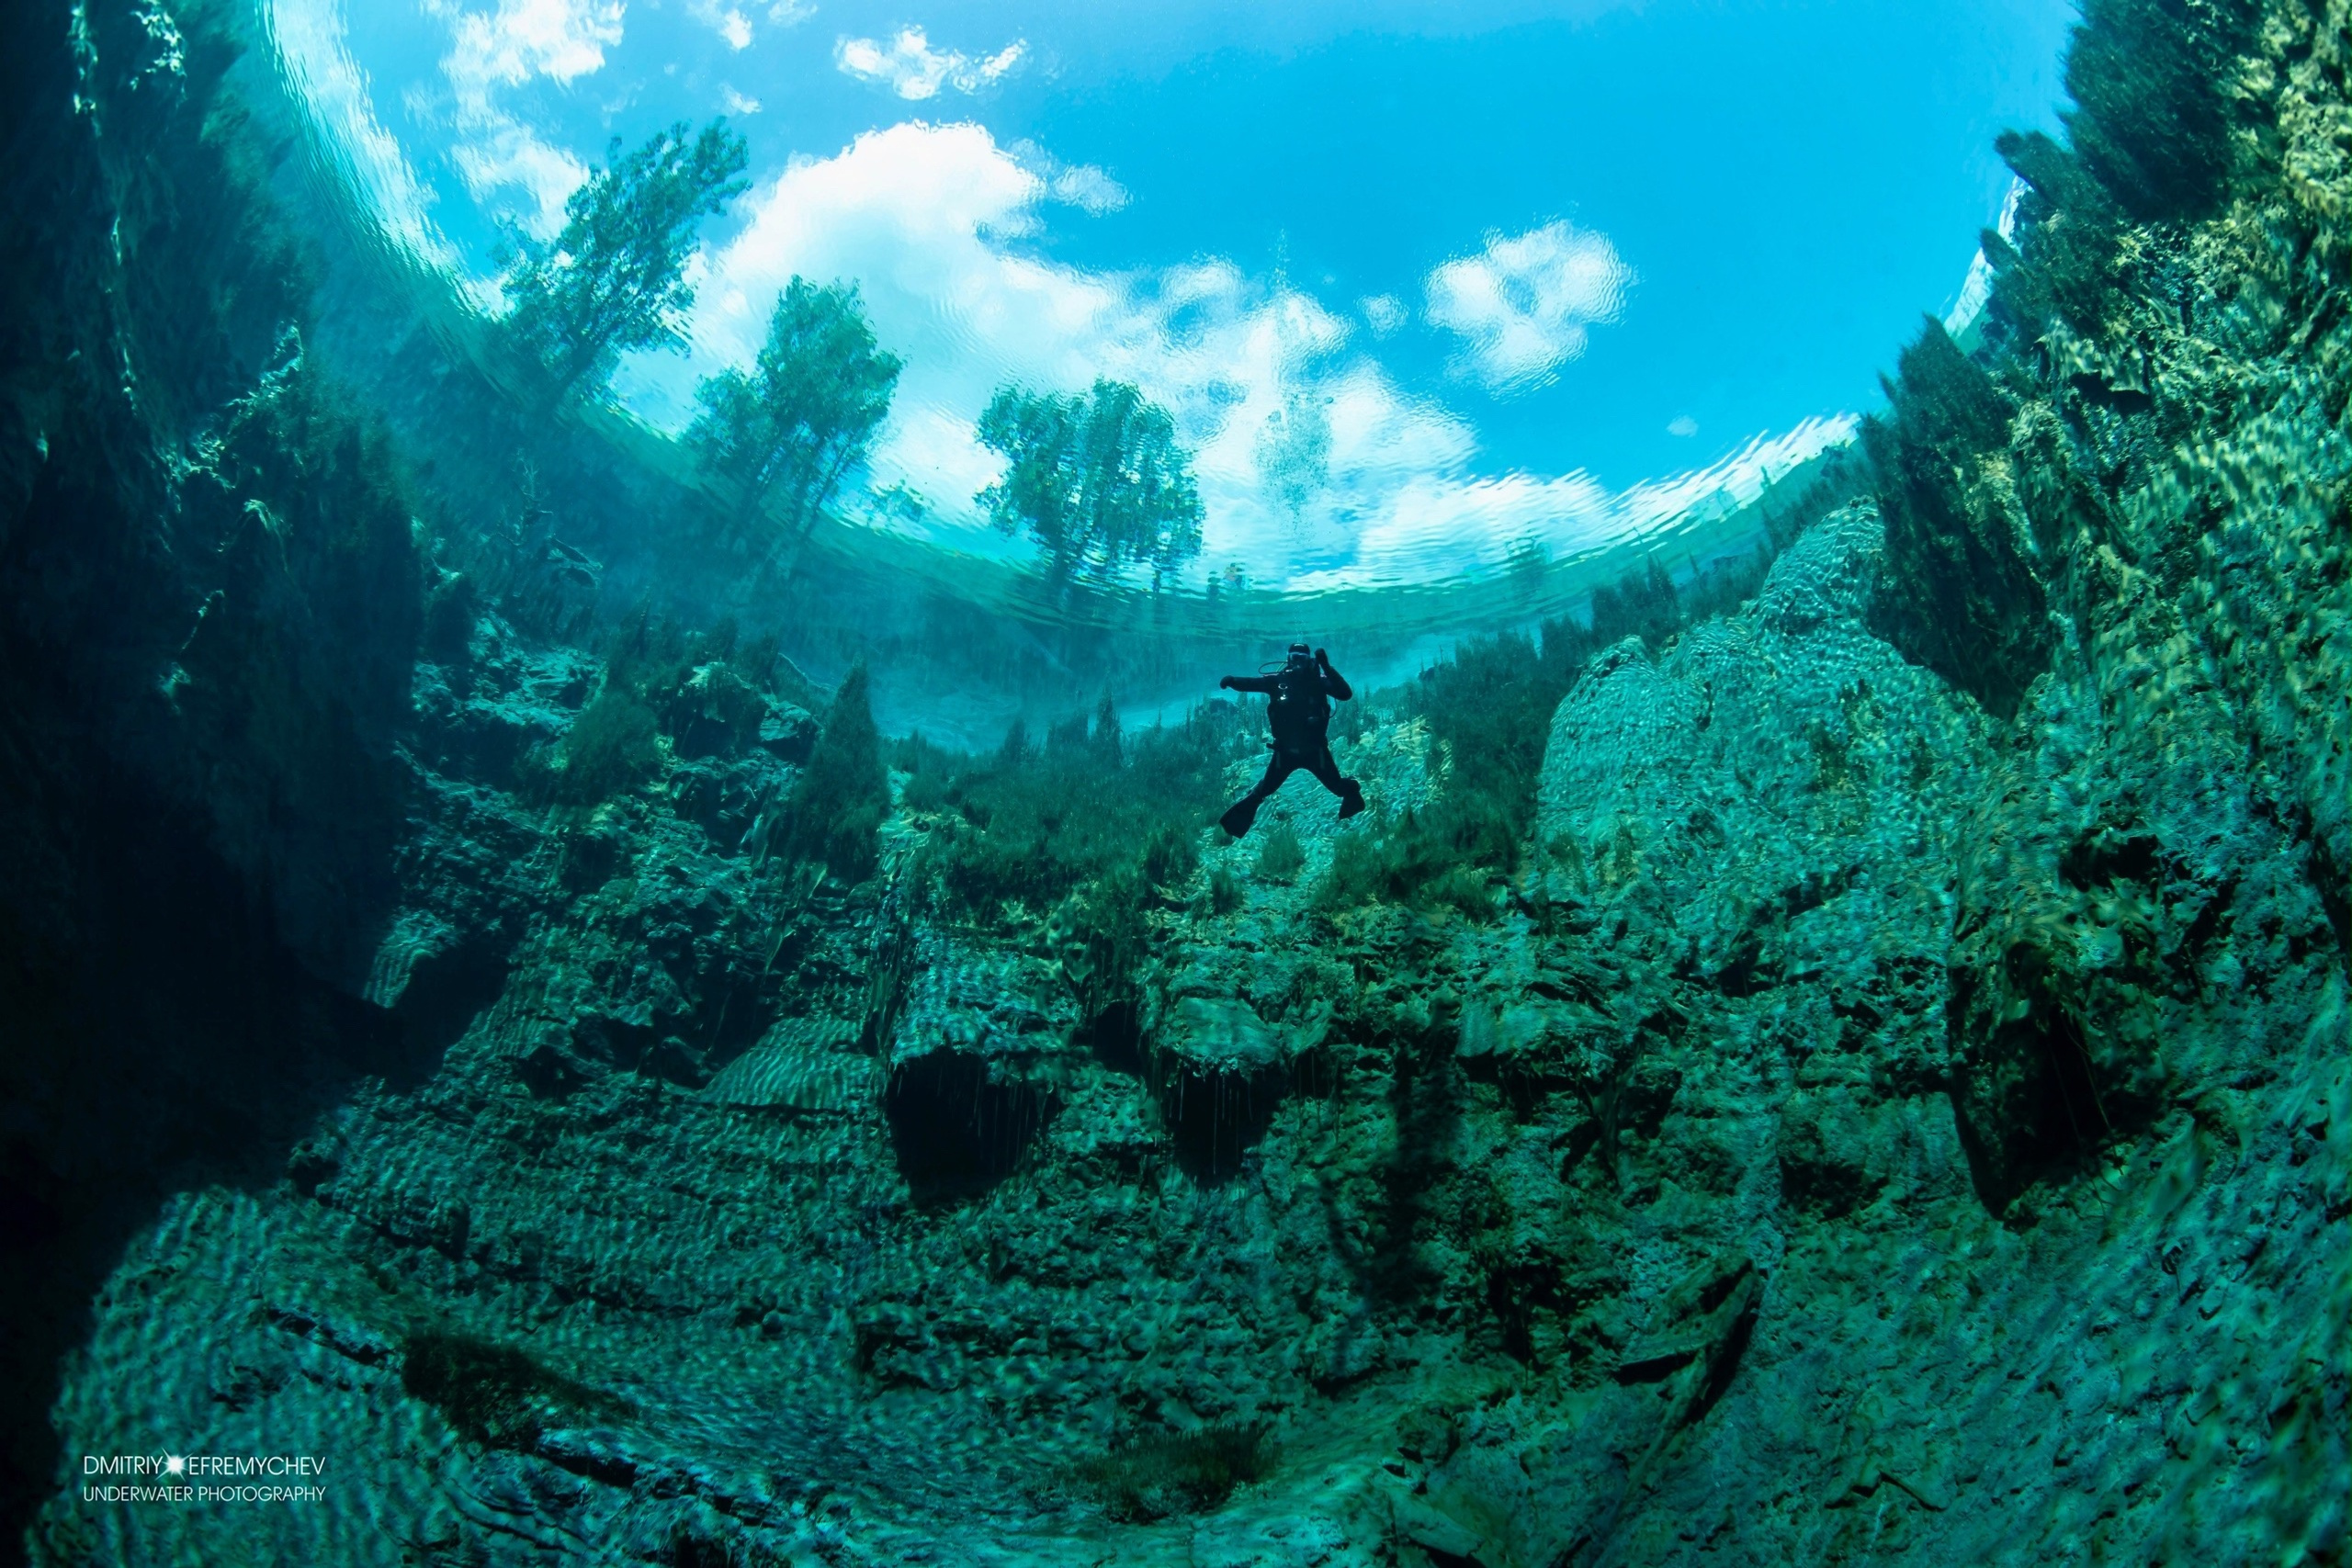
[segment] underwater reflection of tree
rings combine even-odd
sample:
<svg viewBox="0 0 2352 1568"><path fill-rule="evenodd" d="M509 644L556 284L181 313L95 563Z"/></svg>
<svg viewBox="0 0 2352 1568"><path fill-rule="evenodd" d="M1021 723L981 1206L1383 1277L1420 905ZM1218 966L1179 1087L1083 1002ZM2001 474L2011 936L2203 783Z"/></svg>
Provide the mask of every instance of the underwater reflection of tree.
<svg viewBox="0 0 2352 1568"><path fill-rule="evenodd" d="M796 275L775 303L766 339L749 375L734 367L702 381L696 394L702 410L685 437L703 469L730 493L729 530L740 534L773 507L778 528L766 556L807 533L846 474L865 459L872 434L887 414L902 361L877 345L854 284L812 285Z"/></svg>
<svg viewBox="0 0 2352 1568"><path fill-rule="evenodd" d="M748 186L740 177L749 160L746 143L718 119L691 139L684 121L662 130L626 155L617 138L610 145L607 167L594 169L566 202L566 225L552 241L515 240L516 264L504 287L514 306L506 321L514 341L547 377L552 402L600 393L623 352L648 346L683 346L681 321L695 295L684 277L698 220L720 211Z"/></svg>
<svg viewBox="0 0 2352 1568"><path fill-rule="evenodd" d="M978 494L998 528L1010 535L1024 528L1046 553L1047 582L1061 594L1082 574L1109 581L1132 566L1149 566L1157 577L1199 553L1203 511L1187 457L1177 443L1171 416L1129 384L1100 379L1083 395L1038 393L1010 386L998 390L978 424L981 442L1008 460L1004 477Z"/></svg>

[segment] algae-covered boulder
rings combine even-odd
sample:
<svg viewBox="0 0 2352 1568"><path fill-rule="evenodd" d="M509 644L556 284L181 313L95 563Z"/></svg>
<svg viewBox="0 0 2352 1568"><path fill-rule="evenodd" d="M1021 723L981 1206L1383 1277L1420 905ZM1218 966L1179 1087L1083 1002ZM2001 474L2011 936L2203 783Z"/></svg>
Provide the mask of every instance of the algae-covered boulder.
<svg viewBox="0 0 2352 1568"><path fill-rule="evenodd" d="M515 789L524 783L527 764L560 742L594 689L594 663L571 650L527 648L498 617L483 616L475 626L467 660L452 665L421 667L414 696L421 716L427 720L425 757L437 771L478 780L502 789Z"/></svg>
<svg viewBox="0 0 2352 1568"><path fill-rule="evenodd" d="M1884 529L1872 507L1851 504L1828 514L1799 536L1772 567L1756 598L1755 614L1763 625L1786 636L1801 636L1826 626L1864 624L1877 590L1879 567L1884 551Z"/></svg>
<svg viewBox="0 0 2352 1568"><path fill-rule="evenodd" d="M991 952L950 937L926 941L908 983L889 1055L894 1066L947 1050L999 1060L1042 1058L1057 1053L1075 1021L1073 1010L1060 994L1055 973L1046 963L1021 952Z"/></svg>
<svg viewBox="0 0 2352 1568"><path fill-rule="evenodd" d="M1586 1006L1545 998L1522 996L1496 1006L1483 1001L1465 1006L1462 1011L1456 1058L1467 1063L1493 1063L1532 1067L1573 1051L1577 1041L1607 1027L1607 1020Z"/></svg>
<svg viewBox="0 0 2352 1568"><path fill-rule="evenodd" d="M1702 965L1727 991L1754 991L1821 965L1871 968L1891 953L1941 955L1940 859L1964 800L1982 717L1928 672L1907 663L1865 626L1883 534L1874 508L1860 503L1822 519L1775 562L1754 604L1737 615L1695 626L1652 660L1634 638L1600 654L1556 715L1541 784L1539 832L1553 891L1639 921L1644 949L1675 964Z"/></svg>
<svg viewBox="0 0 2352 1568"><path fill-rule="evenodd" d="M806 761L813 750L819 733L818 722L807 710L787 703L773 702L759 722L756 738L759 746L779 759L795 763Z"/></svg>

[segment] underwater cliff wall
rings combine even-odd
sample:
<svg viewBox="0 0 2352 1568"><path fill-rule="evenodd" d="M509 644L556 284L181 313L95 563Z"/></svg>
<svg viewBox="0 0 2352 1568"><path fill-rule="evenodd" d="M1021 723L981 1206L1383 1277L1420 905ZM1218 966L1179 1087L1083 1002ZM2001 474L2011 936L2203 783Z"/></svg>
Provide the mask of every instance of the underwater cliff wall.
<svg viewBox="0 0 2352 1568"><path fill-rule="evenodd" d="M151 8L32 6L10 13L5 66L6 321L0 328L0 658L6 763L0 784L0 911L6 1047L0 1054L0 1212L7 1251L0 1510L12 1538L53 1482L59 1457L47 1417L61 1359L86 1335L88 1302L164 1192L192 1179L266 1179L324 1094L359 1070L401 1076L399 1039L354 998L389 918L401 812L391 751L406 714L422 592L410 520L383 438L301 368L305 259L259 196L272 152L219 88L234 51L210 23Z"/></svg>
<svg viewBox="0 0 2352 1568"><path fill-rule="evenodd" d="M1901 357L1863 496L1827 495L1736 604L1630 581L1593 620L1484 648L1348 710L1337 751L1372 808L1344 826L1302 782L1237 843L1204 826L1264 761L1253 725L1226 704L1148 732L1106 711L973 757L877 735L863 676L820 691L747 626L610 611L616 549L562 522L603 491L610 528L659 485L579 429L532 430L391 302L380 359L356 351L364 275L277 205L310 178L224 17L145 5L25 7L0 65L7 176L0 438L0 944L5 1524L32 1561L1481 1563L2341 1560L2346 1549L2347 678L2352 648L2352 16L2340 2L2104 4L2075 47L2074 143L2007 146L2030 191L1973 354L1930 331ZM84 1454L322 1453L325 1495L271 1510L94 1505L77 1492Z"/></svg>

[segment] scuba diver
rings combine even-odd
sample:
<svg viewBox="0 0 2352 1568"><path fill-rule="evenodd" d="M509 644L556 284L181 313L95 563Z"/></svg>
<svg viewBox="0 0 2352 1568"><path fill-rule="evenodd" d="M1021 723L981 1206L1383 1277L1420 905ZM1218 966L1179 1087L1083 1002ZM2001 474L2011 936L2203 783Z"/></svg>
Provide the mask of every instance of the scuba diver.
<svg viewBox="0 0 2352 1568"><path fill-rule="evenodd" d="M1325 733L1331 715L1330 699L1351 700L1352 688L1332 667L1325 650L1293 643L1283 667L1278 673L1250 677L1226 676L1219 681L1220 689L1268 694L1272 755L1261 780L1219 818L1222 826L1236 839L1249 832L1260 807L1295 770L1306 769L1342 801L1338 815L1342 820L1364 810L1365 803L1358 782L1340 775Z"/></svg>

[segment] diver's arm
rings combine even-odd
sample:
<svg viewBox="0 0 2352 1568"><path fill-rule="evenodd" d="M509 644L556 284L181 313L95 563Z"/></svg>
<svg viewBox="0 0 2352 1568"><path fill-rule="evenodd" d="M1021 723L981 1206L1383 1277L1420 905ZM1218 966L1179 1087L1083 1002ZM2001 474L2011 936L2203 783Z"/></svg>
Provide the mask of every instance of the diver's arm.
<svg viewBox="0 0 2352 1568"><path fill-rule="evenodd" d="M1271 694L1278 689L1278 678L1271 676L1227 676L1221 679L1219 684L1221 688L1238 692Z"/></svg>
<svg viewBox="0 0 2352 1568"><path fill-rule="evenodd" d="M1328 694L1340 701L1352 700L1352 690L1349 683L1331 665L1325 650L1317 649L1316 655L1323 678L1324 688Z"/></svg>

